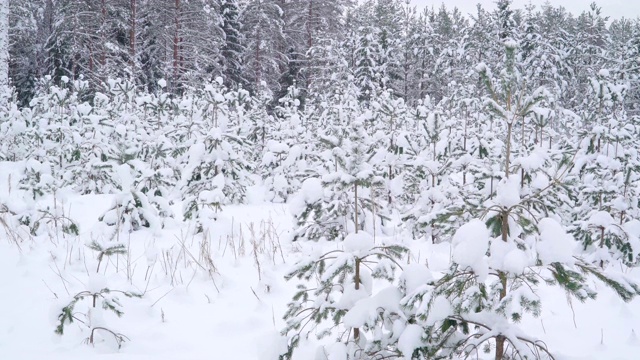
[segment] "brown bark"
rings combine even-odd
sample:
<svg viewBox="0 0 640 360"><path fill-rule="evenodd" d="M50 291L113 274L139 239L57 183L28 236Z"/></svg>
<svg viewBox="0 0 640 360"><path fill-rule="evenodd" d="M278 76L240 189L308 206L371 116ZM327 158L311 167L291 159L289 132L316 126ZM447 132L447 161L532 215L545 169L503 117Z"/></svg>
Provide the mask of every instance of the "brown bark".
<svg viewBox="0 0 640 360"><path fill-rule="evenodd" d="M176 88L178 83L180 70L180 31L181 27L180 16L180 0L175 0L175 8L174 21L175 29L173 43L173 79L174 77L173 85L174 89Z"/></svg>
<svg viewBox="0 0 640 360"><path fill-rule="evenodd" d="M89 44L89 70L92 74L94 71L93 46L92 44Z"/></svg>
<svg viewBox="0 0 640 360"><path fill-rule="evenodd" d="M261 75L260 66L261 57L260 48L261 38L261 34L262 33L258 32L257 43L256 42L255 53L255 62L254 69L256 80L255 78L256 84L256 89L260 88Z"/></svg>
<svg viewBox="0 0 640 360"><path fill-rule="evenodd" d="M360 285L360 259L356 259L355 264L355 277L354 275L355 289L359 291ZM354 340L357 342L359 340L360 334L359 328L354 328L353 331L354 336Z"/></svg>
<svg viewBox="0 0 640 360"><path fill-rule="evenodd" d="M505 170L505 176L508 180L509 176L510 161L511 145L511 137L513 125L514 124L510 123L507 126L507 140L506 149Z"/></svg>
<svg viewBox="0 0 640 360"><path fill-rule="evenodd" d="M499 334L496 338L496 353L495 360L503 360L504 349L505 341L506 340L504 336L500 335Z"/></svg>
<svg viewBox="0 0 640 360"><path fill-rule="evenodd" d="M355 264L355 272L354 281L356 290L359 290L360 286L360 259L356 257ZM359 226L358 223L358 191L357 193L358 187L357 183L356 181L354 190L355 192L355 232L357 235ZM360 334L359 328L354 328L353 331L355 341L358 341Z"/></svg>
<svg viewBox="0 0 640 360"><path fill-rule="evenodd" d="M307 35L307 49L311 49L313 42L312 22L313 16L313 0L310 0L309 3L308 13L308 17L306 25Z"/></svg>
<svg viewBox="0 0 640 360"><path fill-rule="evenodd" d="M509 122L507 126L506 153L505 164L505 176L508 180L510 174L509 170L510 166L511 140L512 135L513 123ZM509 216L509 211L504 208L501 218L501 237L504 242L508 241L509 226L508 222ZM496 347L495 360L502 360L504 356L505 342L505 337L499 334L496 338ZM501 271L498 272L502 288L500 292L500 300L504 299L507 294L507 277L505 273ZM507 102L508 108L509 110L511 108L510 103L511 96L509 94Z"/></svg>
<svg viewBox="0 0 640 360"><path fill-rule="evenodd" d="M358 221L358 188L357 181L354 186L354 200L355 200L354 204L355 212L354 210L355 218L355 232L358 233L359 226Z"/></svg>
<svg viewBox="0 0 640 360"><path fill-rule="evenodd" d="M495 360L502 360L504 355L505 336L499 335L496 338L496 347ZM509 229L508 224L508 213L506 210L502 215L501 224L502 240L507 243L508 237L508 233ZM502 288L500 291L500 300L504 299L507 294L507 277L505 273L501 271L498 271L498 275L501 283Z"/></svg>
<svg viewBox="0 0 640 360"><path fill-rule="evenodd" d="M137 9L137 5L136 0L131 0L131 13L130 36L130 46L129 50L130 54L130 58L131 74L132 78L135 78L135 68L136 46L136 27Z"/></svg>
<svg viewBox="0 0 640 360"><path fill-rule="evenodd" d="M601 230L599 247L602 249L603 247L604 249L605 241L605 228L601 226L601 227L598 228ZM604 262L602 259L600 262L600 267L603 268L604 268Z"/></svg>
<svg viewBox="0 0 640 360"><path fill-rule="evenodd" d="M105 34L107 23L107 13L108 15L106 4L106 0L102 0L101 4L102 22L102 27L100 31L101 33L101 39L102 43L100 44L101 48L100 59L100 66L104 68L106 61L106 49L105 44L107 40Z"/></svg>

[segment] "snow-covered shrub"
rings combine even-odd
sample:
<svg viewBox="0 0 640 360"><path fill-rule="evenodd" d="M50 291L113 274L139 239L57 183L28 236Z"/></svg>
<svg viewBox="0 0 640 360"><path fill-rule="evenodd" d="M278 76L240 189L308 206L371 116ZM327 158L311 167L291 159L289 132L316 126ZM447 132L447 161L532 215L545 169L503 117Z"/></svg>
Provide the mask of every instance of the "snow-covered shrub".
<svg viewBox="0 0 640 360"><path fill-rule="evenodd" d="M518 94L526 90L518 87L519 74L515 65L516 43L506 41L507 54L505 68L498 82L492 79L485 65L478 66L478 70L490 94L484 103L506 128L502 160L498 164L503 170L504 177L497 183L495 195L466 210L476 217L458 228L452 238L452 266L440 279L431 281L402 300L407 312L422 329L424 336L410 348L412 354L432 358L449 358L455 356L466 356L480 348L494 354L496 359L510 358L521 359L553 359L550 351L543 343L525 333L517 324L527 314L538 317L543 300L535 291L541 282L562 287L572 296L582 301L596 297L596 292L589 284L589 277L595 277L611 287L627 302L640 293L640 286L624 276L602 272L589 262L580 258L578 244L561 223L558 215L572 205L563 182L571 164L565 158L555 159L550 149L547 153L538 148L539 161L525 161L523 154L513 162L513 126L524 118L545 95L544 89L535 90L531 95ZM516 175L520 166L523 171L526 177ZM516 95L524 101L513 103Z"/></svg>
<svg viewBox="0 0 640 360"><path fill-rule="evenodd" d="M408 249L398 245L376 245L372 236L365 231L348 234L343 243L343 250L337 250L319 255L311 255L299 262L286 277L289 281L294 278L302 279L284 317L288 326L281 332L288 337L288 351L280 356L285 359L291 359L295 349L302 340L312 335L320 339L329 336L336 338L338 343L342 343L346 346L327 346L327 349L333 348L341 358L386 358L400 355L395 345L406 324L406 319L399 305L402 294L398 287L394 285L396 270L401 267L398 262ZM388 286L374 292L374 279L386 280Z"/></svg>
<svg viewBox="0 0 640 360"><path fill-rule="evenodd" d="M113 339L119 349L125 341L129 340L127 336L112 329L107 320L109 312L120 318L124 314L119 296L130 298L142 298L143 294L136 291L127 291L114 289L108 286L105 278L98 274L103 257L127 253L127 249L123 244L115 242L103 242L93 241L86 246L97 252L97 261L96 274L91 275L85 289L72 296L60 310L55 333L62 336L71 324L76 323L83 334L89 333L84 342L93 345L101 339L105 339L104 335Z"/></svg>
<svg viewBox="0 0 640 360"><path fill-rule="evenodd" d="M153 171L146 162L136 159L128 159L126 163L118 166L115 170L119 180L119 186L123 191L116 194L111 208L104 214L99 217L99 221L104 223L108 227L112 229L111 237L116 236L119 231L129 232L136 231L142 228L161 229L164 225L163 219L173 215L168 198L169 193L168 188L171 184L172 171L161 169Z"/></svg>
<svg viewBox="0 0 640 360"><path fill-rule="evenodd" d="M82 291L73 296L67 305L64 306L58 316L58 324L54 332L59 335L63 335L65 331L65 327L75 322L89 332L87 338L83 340L88 344L94 345L98 340L99 334L106 334L113 337L119 349L125 341L130 340L127 336L109 328L104 322L104 313L110 311L120 318L124 313L118 297L120 295L131 298L141 298L141 294L134 292L109 289L108 286L100 289ZM90 305L86 303L90 301Z"/></svg>
<svg viewBox="0 0 640 360"><path fill-rule="evenodd" d="M290 196L300 189L301 184L308 176L306 172L310 170L306 159L308 155L306 150L311 146L302 126L304 114L299 109L299 101L293 97L297 89L291 88L288 96L280 100L281 106L276 109L278 116L277 121L270 124L269 135L264 146L263 154L258 168L263 179L263 183L267 191L266 199L275 202L286 202Z"/></svg>
<svg viewBox="0 0 640 360"><path fill-rule="evenodd" d="M382 188L385 184L384 178L376 172L376 167L371 163L374 145L364 127L364 122L367 118L367 114L359 113L359 109L353 94L348 93L338 98L342 102L337 105L333 112L332 127L320 136L320 140L326 149L323 154L323 175L319 178L310 178L303 183L301 189L301 198L292 202L292 214L296 217L297 227L293 239L314 240L322 239L341 240L349 233L360 230L364 230L374 234L382 232L383 220L389 216L383 200L376 196L378 188Z"/></svg>
<svg viewBox="0 0 640 360"><path fill-rule="evenodd" d="M628 116L622 107L626 87L609 78L610 74L605 71L592 79L593 99L588 105L585 117L585 126L578 134L575 165L572 174L575 178L575 189L578 205L572 212L573 223L572 232L582 243L585 253L593 263L603 267L607 264L623 263L628 266L636 265L640 259L640 246L634 224L640 219L638 208L638 186L640 178L640 159L638 155L638 124L635 118Z"/></svg>
<svg viewBox="0 0 640 360"><path fill-rule="evenodd" d="M239 123L232 121L229 103L235 94L225 92L220 80L207 85L201 95L190 100L190 106L193 110L193 125L196 136L188 141L189 147L184 160L184 169L181 175L181 189L185 198L183 211L185 219L198 219L197 231L201 231L206 218L202 212L211 207L219 209L221 204L243 202L245 195L246 189L251 183L249 172L252 167L245 156L249 151L250 144L240 131Z"/></svg>

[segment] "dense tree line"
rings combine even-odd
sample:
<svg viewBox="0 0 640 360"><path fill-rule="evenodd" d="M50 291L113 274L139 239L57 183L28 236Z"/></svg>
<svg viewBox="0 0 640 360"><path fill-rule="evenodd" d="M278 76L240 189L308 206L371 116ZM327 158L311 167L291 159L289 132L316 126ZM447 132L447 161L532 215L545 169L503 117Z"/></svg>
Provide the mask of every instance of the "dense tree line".
<svg viewBox="0 0 640 360"><path fill-rule="evenodd" d="M428 8L420 13L400 0L355 2L351 0L190 0L155 1L143 0L36 0L32 1L10 1L10 59L9 76L23 105L30 100L41 78L49 74L57 85L63 76L73 79L84 77L94 89L102 88L109 77L126 79L149 91L157 90L158 79L165 79L174 93L221 76L229 88L243 87L253 94L264 92L271 98L282 98L293 83L300 89L302 97L315 99L333 89L336 79L352 76L362 91L361 101L378 89L388 89L408 103L414 103L428 96L436 101L450 96L469 80L468 73L478 62L499 62L501 41L509 37L522 44L524 50L518 61L523 63L532 77L531 88L543 84L551 85L561 101L569 107L580 105L582 90L589 86L588 79L603 68L613 70L617 79L637 81L640 51L640 25L637 20L619 19L610 21L594 3L589 11L576 15L551 5L513 9L508 0L500 0L495 12L480 8L468 19L456 9ZM638 91L632 88L626 99L637 104Z"/></svg>
<svg viewBox="0 0 640 360"><path fill-rule="evenodd" d="M296 224L291 241L342 241L339 251L311 254L288 275L301 281L285 315L288 346L281 358L291 358L302 338L332 336L336 343L327 347L341 358L450 358L483 349L501 359L552 359L551 350L518 327L523 316L539 316L543 299L535 290L543 284L559 286L581 301L596 297L593 278L608 284L626 301L640 294L640 285L618 271L640 263L640 30L640 20L609 20L595 4L578 17L552 5L514 9L508 0L499 0L495 11L479 8L471 19L444 7L418 12L400 1L247 0L101 1L11 1L9 78L16 90L0 98L0 160L19 162L23 168L20 184L26 198L2 205L13 224L36 237L51 230L78 233L72 223L45 221L63 209L43 206L40 200L61 191L114 195L113 207L99 218L109 242L121 231L161 230L170 218L182 218L197 237L207 233L225 205L245 202L248 186L263 186L266 201L288 202ZM399 261L407 253L406 242L451 243L452 267L436 276L421 264L400 270ZM183 204L177 217L174 203ZM389 286L375 293L380 282Z"/></svg>

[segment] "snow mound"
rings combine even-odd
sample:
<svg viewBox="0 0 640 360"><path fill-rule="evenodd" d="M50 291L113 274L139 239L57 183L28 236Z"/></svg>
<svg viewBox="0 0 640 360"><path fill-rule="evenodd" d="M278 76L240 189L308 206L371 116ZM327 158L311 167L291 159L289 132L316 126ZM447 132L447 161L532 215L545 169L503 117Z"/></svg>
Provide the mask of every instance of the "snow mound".
<svg viewBox="0 0 640 360"><path fill-rule="evenodd" d="M317 178L309 178L302 183L301 189L303 198L306 203L314 203L322 199L323 193L323 188L321 179Z"/></svg>
<svg viewBox="0 0 640 360"><path fill-rule="evenodd" d="M398 340L398 348L402 353L405 359L412 359L412 355L415 350L416 349L422 346L423 343L422 338L423 330L421 326L414 324L409 324L406 328L401 335Z"/></svg>
<svg viewBox="0 0 640 360"><path fill-rule="evenodd" d="M361 231L357 233L352 233L346 236L343 242L345 252L348 252L358 256L364 255L371 250L374 246L374 239L368 232Z"/></svg>
<svg viewBox="0 0 640 360"><path fill-rule="evenodd" d="M356 327L361 327L375 320L378 316L380 309L401 314L403 314L399 307L399 305L402 295L396 287L392 286L382 290L374 296L372 297L365 298L357 302L354 307L347 312L343 319L344 326L355 328Z"/></svg>
<svg viewBox="0 0 640 360"><path fill-rule="evenodd" d="M609 213L605 211L599 211L592 214L589 219L589 223L592 225L599 227L606 228L611 225L616 223L615 222L615 221Z"/></svg>
<svg viewBox="0 0 640 360"><path fill-rule="evenodd" d="M453 236L453 261L462 266L471 267L475 273L481 276L486 276L488 269L488 265L485 258L489 245L490 234L484 222L478 219L474 219L460 227Z"/></svg>
<svg viewBox="0 0 640 360"><path fill-rule="evenodd" d="M498 184L496 200L497 204L507 208L517 205L520 201L519 184L519 180L515 177L511 177L513 178L504 179Z"/></svg>
<svg viewBox="0 0 640 360"><path fill-rule="evenodd" d="M430 270L425 265L419 264L412 264L404 267L403 273L402 273L400 281L403 283L407 293L411 293L421 286L435 280Z"/></svg>
<svg viewBox="0 0 640 360"><path fill-rule="evenodd" d="M537 245L538 258L545 264L549 264L554 262L573 263L573 253L577 245L575 241L556 220L549 218L544 218L537 224L540 232L540 240Z"/></svg>

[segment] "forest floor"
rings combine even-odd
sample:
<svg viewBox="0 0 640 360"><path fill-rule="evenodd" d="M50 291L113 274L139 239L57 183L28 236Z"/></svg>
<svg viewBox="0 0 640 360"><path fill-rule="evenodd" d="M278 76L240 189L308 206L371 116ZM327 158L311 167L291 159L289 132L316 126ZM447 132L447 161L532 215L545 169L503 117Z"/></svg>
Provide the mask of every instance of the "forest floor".
<svg viewBox="0 0 640 360"><path fill-rule="evenodd" d="M287 205L266 203L261 199L259 187L249 192L249 205L225 206L218 221L210 230L208 237L194 236L187 223L176 220L168 223L162 231L143 230L117 236L128 249L127 254L107 256L99 263L96 252L85 246L102 235L97 218L112 205L112 196L60 194L56 200L80 226L80 236L49 234L36 237L25 236L16 243L0 228L0 359L14 360L41 359L56 360L93 359L152 360L244 359L274 360L285 345L279 333L284 327L283 315L294 290L294 282L285 281L284 276L303 254L338 249L343 245L333 242L304 243L290 242L293 222ZM524 318L520 326L525 332L542 340L559 359L584 360L636 360L640 351L640 341L636 335L640 328L640 298L626 304L601 284L595 284L599 293L597 300L581 303L569 299L561 289L545 286L537 289L542 300L542 314L537 318ZM85 290L105 288L143 293L142 299L120 297L124 314L119 318L107 312L98 317L92 314L92 321L125 335L128 340L119 348L110 334L103 332L96 334L93 345L84 344L89 335L86 325L79 321L66 325L63 336L54 333L60 311L77 294ZM449 244L428 244L394 235L389 238L412 249L405 262L426 264L433 273L449 268L451 252ZM3 162L0 166L0 200L10 200L18 195L14 164ZM296 359L318 359L315 341L302 342ZM82 299L76 307L78 318L91 311L91 299ZM628 273L640 280L637 269ZM174 204L178 215L181 204Z"/></svg>

